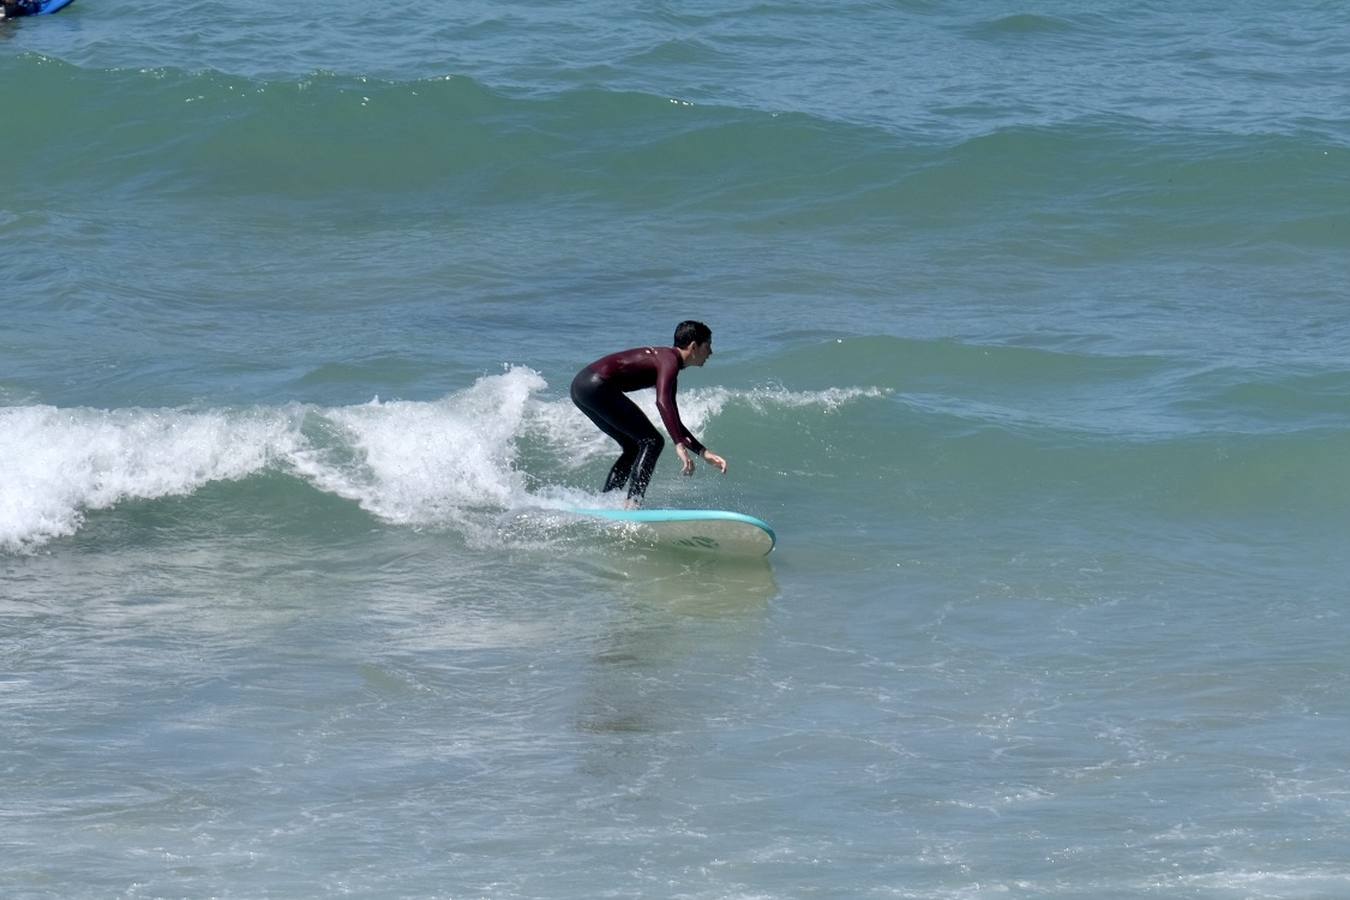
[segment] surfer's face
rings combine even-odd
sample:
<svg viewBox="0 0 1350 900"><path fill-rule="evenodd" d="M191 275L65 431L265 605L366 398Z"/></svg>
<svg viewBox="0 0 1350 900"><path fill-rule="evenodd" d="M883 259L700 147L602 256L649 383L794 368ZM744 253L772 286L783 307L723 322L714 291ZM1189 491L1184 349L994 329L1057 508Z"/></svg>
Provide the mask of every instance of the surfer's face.
<svg viewBox="0 0 1350 900"><path fill-rule="evenodd" d="M694 345L686 362L686 365L693 366L702 366L712 354L711 339L708 342Z"/></svg>

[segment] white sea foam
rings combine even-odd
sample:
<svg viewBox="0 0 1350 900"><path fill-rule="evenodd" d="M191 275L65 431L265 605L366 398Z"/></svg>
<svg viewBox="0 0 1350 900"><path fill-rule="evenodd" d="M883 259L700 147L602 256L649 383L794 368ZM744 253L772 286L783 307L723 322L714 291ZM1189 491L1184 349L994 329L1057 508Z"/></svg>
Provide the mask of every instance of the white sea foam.
<svg viewBox="0 0 1350 900"><path fill-rule="evenodd" d="M283 409L228 413L133 409L113 410L63 409L47 406L0 407L0 457L7 461L0 477L0 548L20 548L76 532L85 510L106 508L126 499L147 499L188 493L211 481L243 478L292 453L298 436L291 413Z"/></svg>
<svg viewBox="0 0 1350 900"><path fill-rule="evenodd" d="M0 475L0 548L11 551L32 548L77 531L89 511L106 509L125 501L190 494L210 482L244 479L270 469L294 474L326 492L350 499L381 519L406 525L457 521L466 511L576 502L575 493L555 486L529 486L518 466L519 444L525 438L541 445L563 465L575 467L614 454L613 441L601 434L567 399L544 396L549 386L536 371L514 366L500 375L482 377L468 388L431 402L373 400L361 405L332 408L299 405L222 410L57 408L49 406L0 406L0 457L7 461ZM812 406L830 411L851 400L885 393L868 388L797 392L774 388L739 390L700 388L680 393L681 418L699 434L731 403L744 403L756 412ZM654 422L660 422L651 390L632 395Z"/></svg>
<svg viewBox="0 0 1350 900"><path fill-rule="evenodd" d="M502 375L481 378L470 388L434 402L379 402L321 411L319 415L336 425L343 440L343 454L355 452L355 463L337 462L337 453L308 450L295 454L291 466L320 488L356 501L370 512L395 522L418 523L440 520L463 508L510 506L526 494L521 474L515 469L516 443L531 396L547 386L542 377L527 368L514 368Z"/></svg>

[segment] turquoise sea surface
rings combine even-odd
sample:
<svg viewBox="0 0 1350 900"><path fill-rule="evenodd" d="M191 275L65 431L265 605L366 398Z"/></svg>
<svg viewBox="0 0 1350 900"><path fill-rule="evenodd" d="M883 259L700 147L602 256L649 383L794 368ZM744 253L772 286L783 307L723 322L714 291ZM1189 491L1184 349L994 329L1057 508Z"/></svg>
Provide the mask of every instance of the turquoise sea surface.
<svg viewBox="0 0 1350 900"><path fill-rule="evenodd" d="M59 14L0 23L0 586L0 898L962 898L1333 898L1350 896L1350 9L1345 3L694 0L644 3L435 0L408 6L80 0ZM779 542L769 559L738 562L657 550L564 510L618 502L597 492L616 450L567 399L573 373L605 352L668 340L686 317L712 325L715 356L681 376L680 413L730 467L683 478L668 447L649 493L649 505L733 509L770 522Z"/></svg>

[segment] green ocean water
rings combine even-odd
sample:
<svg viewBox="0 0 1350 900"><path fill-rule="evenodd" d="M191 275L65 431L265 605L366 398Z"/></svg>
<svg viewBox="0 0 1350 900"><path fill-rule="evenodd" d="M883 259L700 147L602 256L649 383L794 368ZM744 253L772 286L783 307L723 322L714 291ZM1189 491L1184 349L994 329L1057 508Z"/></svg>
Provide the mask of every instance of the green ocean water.
<svg viewBox="0 0 1350 900"><path fill-rule="evenodd" d="M1349 17L1341 4L684 3L424 4L399 12L192 2L125 9L82 0L57 15L0 23L0 141L8 161L0 186L0 607L0 894L6 897L1092 897L1305 898L1347 893L1347 585L1350 223ZM684 479L667 452L649 494L651 505L735 509L770 521L780 541L769 560L744 563L655 551L564 512L592 504L616 449L573 409L565 390L577 368L612 349L663 342L684 317L712 325L716 356L680 377L682 418L731 468Z"/></svg>

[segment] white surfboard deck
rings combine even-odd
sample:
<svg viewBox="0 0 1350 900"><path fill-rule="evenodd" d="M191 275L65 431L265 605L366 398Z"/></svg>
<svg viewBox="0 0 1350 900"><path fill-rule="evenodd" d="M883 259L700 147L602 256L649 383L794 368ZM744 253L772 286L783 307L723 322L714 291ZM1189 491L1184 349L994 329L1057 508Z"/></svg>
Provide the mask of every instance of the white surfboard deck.
<svg viewBox="0 0 1350 900"><path fill-rule="evenodd" d="M715 510L639 509L635 510L609 509L571 509L574 514L631 525L645 538L660 546L730 556L765 556L775 547L776 537L771 527L761 520L741 513Z"/></svg>

